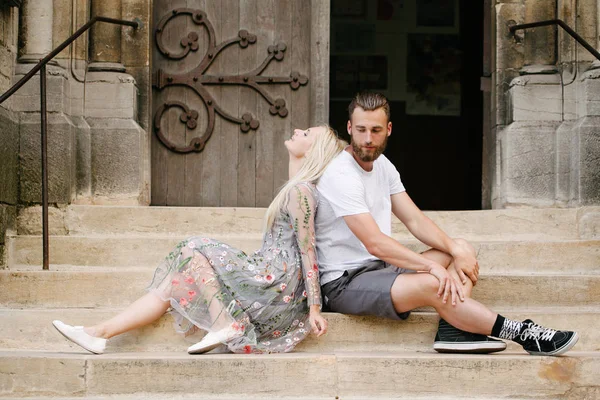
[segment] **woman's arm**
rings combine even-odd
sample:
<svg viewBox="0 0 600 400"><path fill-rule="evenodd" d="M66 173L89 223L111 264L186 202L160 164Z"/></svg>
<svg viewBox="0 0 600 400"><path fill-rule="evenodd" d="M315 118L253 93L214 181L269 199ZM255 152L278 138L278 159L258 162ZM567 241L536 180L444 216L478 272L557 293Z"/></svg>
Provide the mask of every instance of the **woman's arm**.
<svg viewBox="0 0 600 400"><path fill-rule="evenodd" d="M290 191L287 207L301 254L302 268L304 278L307 301L310 311L310 318L313 329L318 336L322 335L327 330L327 322L320 316L321 300L321 295L318 266L316 253L315 240L314 221L316 209L316 200L314 194L314 189L305 184L299 184Z"/></svg>

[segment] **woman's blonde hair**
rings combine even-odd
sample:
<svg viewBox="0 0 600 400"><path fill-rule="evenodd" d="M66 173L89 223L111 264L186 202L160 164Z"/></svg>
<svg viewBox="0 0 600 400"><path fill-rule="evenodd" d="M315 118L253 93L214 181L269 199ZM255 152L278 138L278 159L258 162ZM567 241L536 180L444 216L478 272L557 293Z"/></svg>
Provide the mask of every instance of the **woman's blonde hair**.
<svg viewBox="0 0 600 400"><path fill-rule="evenodd" d="M289 193L299 182L315 182L321 177L329 163L347 146L347 143L337 137L336 131L326 124L325 124L320 126L325 128L325 133L316 136L315 140L306 154L304 161L297 174L294 176L282 187L269 206L266 213L264 221L264 232L270 230L276 218L286 204Z"/></svg>

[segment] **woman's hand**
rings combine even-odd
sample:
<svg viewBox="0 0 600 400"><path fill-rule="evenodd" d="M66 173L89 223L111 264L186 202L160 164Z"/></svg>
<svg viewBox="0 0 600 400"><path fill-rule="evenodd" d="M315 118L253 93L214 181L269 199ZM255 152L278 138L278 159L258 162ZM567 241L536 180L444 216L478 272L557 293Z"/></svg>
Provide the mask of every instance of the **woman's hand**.
<svg viewBox="0 0 600 400"><path fill-rule="evenodd" d="M443 304L447 303L448 297L451 296L452 304L456 306L457 300L464 301L464 294L462 290L462 286L445 270L447 269L436 263L431 264L428 272L439 280L440 284L437 295L442 298Z"/></svg>
<svg viewBox="0 0 600 400"><path fill-rule="evenodd" d="M320 310L320 305L312 305L310 308L309 319L313 333L318 337L326 333L327 331L327 320L322 317Z"/></svg>

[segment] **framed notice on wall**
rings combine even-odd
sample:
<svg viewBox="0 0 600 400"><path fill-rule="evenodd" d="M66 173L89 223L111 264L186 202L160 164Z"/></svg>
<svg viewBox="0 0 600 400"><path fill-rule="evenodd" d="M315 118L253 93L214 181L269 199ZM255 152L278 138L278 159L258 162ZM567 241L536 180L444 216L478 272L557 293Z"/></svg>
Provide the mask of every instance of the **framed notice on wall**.
<svg viewBox="0 0 600 400"><path fill-rule="evenodd" d="M455 23L456 5L455 0L417 0L416 3L417 8L416 11L417 26L422 27L453 27Z"/></svg>
<svg viewBox="0 0 600 400"><path fill-rule="evenodd" d="M367 9L366 0L331 0L331 13L332 17L365 17L367 13Z"/></svg>
<svg viewBox="0 0 600 400"><path fill-rule="evenodd" d="M409 97L406 109L407 114L418 115L435 115L460 116L461 90L461 54L458 35L428 34L409 34L408 39L407 72L407 90Z"/></svg>
<svg viewBox="0 0 600 400"><path fill-rule="evenodd" d="M388 83L388 62L386 56L367 56L333 55L331 58L331 97L336 98L352 98L359 90L383 90L387 89Z"/></svg>

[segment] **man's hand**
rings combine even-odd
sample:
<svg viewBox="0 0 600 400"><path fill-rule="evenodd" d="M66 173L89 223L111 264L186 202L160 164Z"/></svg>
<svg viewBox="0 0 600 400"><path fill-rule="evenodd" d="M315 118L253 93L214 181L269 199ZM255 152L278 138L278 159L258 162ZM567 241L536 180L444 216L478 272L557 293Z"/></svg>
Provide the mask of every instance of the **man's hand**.
<svg viewBox="0 0 600 400"><path fill-rule="evenodd" d="M309 316L309 320L313 333L318 337L319 337L327 332L327 320L323 318L320 312L318 305L313 305L310 309Z"/></svg>
<svg viewBox="0 0 600 400"><path fill-rule="evenodd" d="M478 280L479 270L479 265L477 260L471 253L470 249L460 242L457 243L452 250L452 254L455 268L463 284L466 284L467 278L471 280L474 286Z"/></svg>
<svg viewBox="0 0 600 400"><path fill-rule="evenodd" d="M432 263L428 272L439 280L440 284L437 295L442 298L443 304L447 303L448 297L451 296L452 301L452 305L456 305L457 300L464 301L464 294L461 285L450 275L446 269L437 263Z"/></svg>

